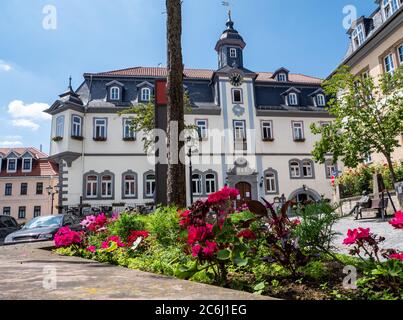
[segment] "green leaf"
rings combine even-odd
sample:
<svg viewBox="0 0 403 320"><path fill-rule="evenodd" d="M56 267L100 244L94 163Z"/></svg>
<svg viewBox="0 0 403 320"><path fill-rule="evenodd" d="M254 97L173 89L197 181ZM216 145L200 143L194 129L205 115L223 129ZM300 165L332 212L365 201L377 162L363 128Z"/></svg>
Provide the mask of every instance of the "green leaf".
<svg viewBox="0 0 403 320"><path fill-rule="evenodd" d="M254 286L253 290L256 291L260 291L264 290L266 286L266 282L264 281L262 282L261 282Z"/></svg>
<svg viewBox="0 0 403 320"><path fill-rule="evenodd" d="M110 246L104 251L108 252L112 252L118 249L118 247L117 243L113 241L114 242L111 242Z"/></svg>
<svg viewBox="0 0 403 320"><path fill-rule="evenodd" d="M230 259L231 253L231 251L227 249L223 249L225 250L220 250L217 254L217 258L224 261Z"/></svg>
<svg viewBox="0 0 403 320"><path fill-rule="evenodd" d="M194 274L198 272L197 263L195 260L190 266L188 265L181 265L175 270L174 275L179 278L182 279L187 279L191 278Z"/></svg>
<svg viewBox="0 0 403 320"><path fill-rule="evenodd" d="M233 261L237 266L242 267L247 266L249 262L249 259L247 258L245 259L239 256L238 256L234 258Z"/></svg>

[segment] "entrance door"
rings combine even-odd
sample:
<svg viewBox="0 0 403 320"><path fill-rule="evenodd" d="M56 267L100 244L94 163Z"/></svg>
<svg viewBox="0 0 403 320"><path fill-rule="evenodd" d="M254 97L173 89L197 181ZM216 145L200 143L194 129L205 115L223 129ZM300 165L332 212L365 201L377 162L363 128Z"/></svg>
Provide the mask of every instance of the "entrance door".
<svg viewBox="0 0 403 320"><path fill-rule="evenodd" d="M252 199L252 195L251 193L252 189L250 184L246 182L240 182L236 184L235 187L239 192L240 195L239 198L237 202L237 206L239 207L246 202L251 201Z"/></svg>

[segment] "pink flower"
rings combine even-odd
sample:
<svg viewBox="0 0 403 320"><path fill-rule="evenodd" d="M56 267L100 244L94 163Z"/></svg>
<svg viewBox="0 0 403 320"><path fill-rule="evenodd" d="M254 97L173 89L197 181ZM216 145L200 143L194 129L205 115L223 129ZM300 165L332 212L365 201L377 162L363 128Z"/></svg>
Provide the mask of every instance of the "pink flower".
<svg viewBox="0 0 403 320"><path fill-rule="evenodd" d="M208 198L208 202L212 204L216 204L222 202L230 200L235 200L239 194L239 191L236 189L230 188L226 186L224 188L219 191L209 195Z"/></svg>
<svg viewBox="0 0 403 320"><path fill-rule="evenodd" d="M107 241L108 243L113 242L115 242L118 246L119 247L125 247L125 245L121 240L119 236L112 236L108 237Z"/></svg>
<svg viewBox="0 0 403 320"><path fill-rule="evenodd" d="M403 253L394 253L396 254L392 254L388 257L390 258L388 259L397 260L403 261Z"/></svg>
<svg viewBox="0 0 403 320"><path fill-rule="evenodd" d="M82 233L74 231L73 231L68 227L63 227L59 229L55 235L54 240L56 248L57 247L68 247L74 244L80 244L82 241Z"/></svg>
<svg viewBox="0 0 403 320"><path fill-rule="evenodd" d="M295 225L300 225L301 223L300 219L298 218L296 218L290 221Z"/></svg>
<svg viewBox="0 0 403 320"><path fill-rule="evenodd" d="M191 245L199 241L203 241L207 239L208 238L213 236L213 231L212 233L213 225L211 224L207 224L204 226L189 226L188 229L188 244Z"/></svg>
<svg viewBox="0 0 403 320"><path fill-rule="evenodd" d="M252 231L248 229L246 229L241 231L237 234L238 239L239 238L242 238L250 240L256 240L257 238L256 234Z"/></svg>
<svg viewBox="0 0 403 320"><path fill-rule="evenodd" d="M104 241L103 243L102 241L101 248L104 249L108 249L109 247L109 242L108 241Z"/></svg>
<svg viewBox="0 0 403 320"><path fill-rule="evenodd" d="M192 255L193 257L197 257L200 253L202 249L203 248L199 245L196 245L192 247Z"/></svg>
<svg viewBox="0 0 403 320"><path fill-rule="evenodd" d="M135 241L140 237L142 237L144 239L148 237L149 237L149 232L145 230L141 231L132 231L130 235L129 236L127 241L129 246L132 246Z"/></svg>
<svg viewBox="0 0 403 320"><path fill-rule="evenodd" d="M97 252L96 251L96 246L90 246L86 248L88 249L87 250L93 253Z"/></svg>
<svg viewBox="0 0 403 320"><path fill-rule="evenodd" d="M399 229L403 229L403 211L397 211L393 219L389 222L394 228Z"/></svg>
<svg viewBox="0 0 403 320"><path fill-rule="evenodd" d="M189 217L191 213L191 211L190 210L186 210L181 213L180 214L181 219L179 223L181 227L185 227L189 225L190 223L190 217Z"/></svg>
<svg viewBox="0 0 403 320"><path fill-rule="evenodd" d="M206 246L202 251L206 258L212 258L214 254L218 249L217 243L208 241L206 241Z"/></svg>
<svg viewBox="0 0 403 320"><path fill-rule="evenodd" d="M353 230L349 229L347 234L347 238L344 239L343 244L347 245L351 245L355 243L356 243L357 240L362 240L364 241L369 239L370 237L370 228L365 229L363 228L359 228Z"/></svg>
<svg viewBox="0 0 403 320"><path fill-rule="evenodd" d="M104 213L101 214L95 217L94 215L88 216L81 222L81 225L90 231L94 232L98 232L104 230L104 228L107 222L107 219Z"/></svg>

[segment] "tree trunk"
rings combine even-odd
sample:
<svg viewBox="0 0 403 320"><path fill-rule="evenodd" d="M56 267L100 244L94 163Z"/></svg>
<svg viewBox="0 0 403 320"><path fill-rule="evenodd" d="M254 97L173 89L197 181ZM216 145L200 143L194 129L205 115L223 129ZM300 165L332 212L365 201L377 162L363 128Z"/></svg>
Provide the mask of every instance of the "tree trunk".
<svg viewBox="0 0 403 320"><path fill-rule="evenodd" d="M182 27L181 0L166 0L167 18L167 59L168 77L167 81L168 103L167 109L168 131L168 153L169 157L168 162L167 194L168 204L177 206L180 208L186 208L186 189L185 166L180 157L180 152L183 148L184 142L179 140L179 135L184 129L183 71L182 50L181 43Z"/></svg>
<svg viewBox="0 0 403 320"><path fill-rule="evenodd" d="M396 176L393 165L392 159L390 154L384 154L385 157L387 161L390 172L390 176L394 187L394 186L397 181Z"/></svg>

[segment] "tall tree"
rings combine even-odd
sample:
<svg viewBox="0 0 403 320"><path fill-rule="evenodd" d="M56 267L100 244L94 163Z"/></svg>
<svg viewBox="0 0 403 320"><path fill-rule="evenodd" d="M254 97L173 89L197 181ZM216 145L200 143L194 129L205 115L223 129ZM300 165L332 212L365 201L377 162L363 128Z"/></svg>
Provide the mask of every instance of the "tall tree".
<svg viewBox="0 0 403 320"><path fill-rule="evenodd" d="M183 87L183 65L181 39L182 33L182 13L181 0L166 0L167 18L167 59L168 77L167 81L168 103L167 109L168 114L167 118L168 122L168 155L169 153L168 166L167 195L168 203L182 208L186 208L186 180L185 165L181 158L180 153L184 146L184 141L180 141L179 134L183 132L184 128L184 110Z"/></svg>
<svg viewBox="0 0 403 320"><path fill-rule="evenodd" d="M392 154L399 145L398 137L403 131L403 66L396 70L393 76L387 74L377 79L373 79L369 76L353 75L348 67L343 66L331 79L324 82L324 90L330 98L329 105L329 113L336 118L333 122L325 126L312 125L311 129L314 134L321 134L321 139L314 145L313 155L316 160L323 163L327 154L331 153L335 162L340 158L348 167L355 167L372 153L381 153L385 158L389 168L392 181L396 183L396 177L393 165Z"/></svg>

